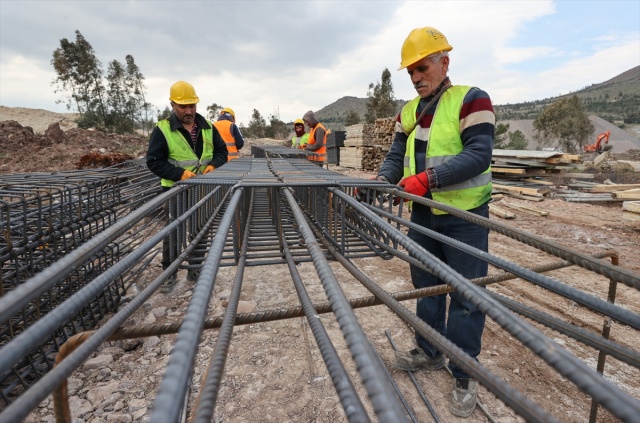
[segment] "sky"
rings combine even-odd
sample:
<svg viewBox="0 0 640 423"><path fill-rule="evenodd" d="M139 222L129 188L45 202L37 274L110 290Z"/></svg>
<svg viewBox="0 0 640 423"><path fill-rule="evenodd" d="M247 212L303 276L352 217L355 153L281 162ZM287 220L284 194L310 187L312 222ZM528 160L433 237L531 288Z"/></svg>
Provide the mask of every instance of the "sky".
<svg viewBox="0 0 640 423"><path fill-rule="evenodd" d="M398 71L401 46L412 29L427 26L440 29L452 46L449 76L454 84L473 85L487 91L495 105L540 100L577 91L593 84L603 82L640 65L640 0L548 0L480 1L450 0L390 1L374 0L304 1L228 0L224 1L80 0L72 1L0 0L0 105L67 112L65 93L56 93L52 81L57 77L50 61L62 38L74 42L77 29L92 46L106 73L109 61L125 62L125 56L131 54L145 78L146 100L161 110L169 105L169 87L179 79L192 83L200 99L197 111L206 116L206 107L214 103L235 110L237 123L247 125L255 108L266 119L273 115L288 123L300 117L308 110L316 111L346 96L366 98L370 83L379 83L384 69L390 69L395 98L409 100L416 96L406 70Z"/></svg>

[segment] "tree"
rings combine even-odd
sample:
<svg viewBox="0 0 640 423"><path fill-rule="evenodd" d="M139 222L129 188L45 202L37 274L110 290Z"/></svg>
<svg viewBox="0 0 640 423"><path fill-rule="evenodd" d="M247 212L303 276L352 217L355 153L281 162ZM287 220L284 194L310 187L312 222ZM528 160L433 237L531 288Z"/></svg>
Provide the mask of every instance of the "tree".
<svg viewBox="0 0 640 423"><path fill-rule="evenodd" d="M507 145L507 149L516 150L525 150L528 145L525 135L519 129L514 132L509 132L509 142Z"/></svg>
<svg viewBox="0 0 640 423"><path fill-rule="evenodd" d="M253 109L252 117L248 125L247 131L247 135L252 137L259 138L264 138L266 133L266 122L257 109Z"/></svg>
<svg viewBox="0 0 640 423"><path fill-rule="evenodd" d="M522 150L526 149L528 143L524 134L519 129L514 132L509 131L510 125L496 122L494 142L494 149Z"/></svg>
<svg viewBox="0 0 640 423"><path fill-rule="evenodd" d="M129 100L126 76L126 71L120 62L113 60L109 65L107 75L108 86L107 91L108 105L110 110L105 122L105 128L109 131L120 133L129 132L133 132L133 122L130 122L127 118L129 104Z"/></svg>
<svg viewBox="0 0 640 423"><path fill-rule="evenodd" d="M584 110L582 103L578 97L575 95L571 97L561 99L553 103L542 110L533 122L533 126L536 132L535 137L543 146L560 146L564 151L571 152L579 152L592 136L595 129Z"/></svg>
<svg viewBox="0 0 640 423"><path fill-rule="evenodd" d="M223 106L219 105L216 103L212 103L211 105L207 106L206 111L207 109L207 116L211 121L215 120L217 115L218 115L219 111L223 109Z"/></svg>
<svg viewBox="0 0 640 423"><path fill-rule="evenodd" d="M494 140L494 149L507 149L507 144L506 139L508 135L509 124L497 123L496 121Z"/></svg>
<svg viewBox="0 0 640 423"><path fill-rule="evenodd" d="M271 115L269 118L270 125L266 129L266 136L272 138L283 139L289 131L286 124L282 121L281 121L277 115Z"/></svg>
<svg viewBox="0 0 640 423"><path fill-rule="evenodd" d="M129 104L129 113L135 130L135 120L137 119L143 122L142 128L145 128L144 122L149 121L149 115L153 107L150 103L146 102L145 93L146 88L143 81L145 79L139 68L136 64L132 55L126 55L125 59L127 66L127 84L130 93Z"/></svg>
<svg viewBox="0 0 640 423"><path fill-rule="evenodd" d="M367 111L365 117L365 121L368 123L374 123L377 118L385 118L394 115L396 110L396 102L391 81L391 74L386 67L382 73L381 82L376 84L370 83L368 92Z"/></svg>
<svg viewBox="0 0 640 423"><path fill-rule="evenodd" d="M347 113L344 123L345 126L349 126L357 124L359 124L361 119L357 112L352 109Z"/></svg>
<svg viewBox="0 0 640 423"><path fill-rule="evenodd" d="M103 74L101 64L89 42L83 37L79 30L75 30L76 41L72 42L64 38L60 41L60 47L53 52L52 64L58 76L52 83L59 86L56 92L63 91L69 92L67 100L67 107L69 110L74 103L80 116L79 126L83 127L92 126L103 126L106 120L105 89L102 82Z"/></svg>
<svg viewBox="0 0 640 423"><path fill-rule="evenodd" d="M60 40L60 47L54 51L51 63L58 76L51 84L57 85L55 92L64 92L67 96L66 103L68 110L75 106L80 116L78 123L81 128L98 127L114 132L135 132L137 120L145 129L152 107L145 99L144 77L130 54L125 57L126 65L114 60L109 63L108 70L105 78L102 66L89 42L76 30L76 39L74 43L64 38Z"/></svg>
<svg viewBox="0 0 640 423"><path fill-rule="evenodd" d="M157 117L158 121L169 118L170 114L171 116L172 111L168 106L164 106L166 107L160 112L159 113Z"/></svg>

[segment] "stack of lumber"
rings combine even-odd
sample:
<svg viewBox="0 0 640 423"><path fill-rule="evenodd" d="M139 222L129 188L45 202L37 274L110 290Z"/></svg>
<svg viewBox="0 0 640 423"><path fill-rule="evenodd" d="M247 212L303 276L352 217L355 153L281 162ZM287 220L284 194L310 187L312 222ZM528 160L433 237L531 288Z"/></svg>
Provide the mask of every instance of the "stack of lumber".
<svg viewBox="0 0 640 423"><path fill-rule="evenodd" d="M344 145L340 151L340 165L346 167L358 169L363 169L362 162L363 155L365 151L365 145L369 144L373 136L374 124L354 124L346 127Z"/></svg>
<svg viewBox="0 0 640 423"><path fill-rule="evenodd" d="M518 181L516 182L508 180L498 180L494 179L492 185L492 194L501 194L516 198L534 201L542 201L545 195L549 193L553 190L552 183L544 181L539 181L530 179Z"/></svg>
<svg viewBox="0 0 640 423"><path fill-rule="evenodd" d="M395 123L396 119L393 117L388 118L384 118L376 119L373 128L373 136L369 144L364 144L368 146L373 146L382 148L384 151L388 151L390 146L393 142L394 134Z"/></svg>
<svg viewBox="0 0 640 423"><path fill-rule="evenodd" d="M362 169L374 172L378 171L393 141L394 135L395 117L377 119L372 126L372 137L365 137L364 149L362 159Z"/></svg>
<svg viewBox="0 0 640 423"><path fill-rule="evenodd" d="M345 127L345 134L344 147L362 147L364 144L364 138L365 124L357 124Z"/></svg>
<svg viewBox="0 0 640 423"><path fill-rule="evenodd" d="M530 214L536 216L547 217L550 213L549 211L537 208L524 204L520 204L509 202L503 199L498 199L494 197L494 201L489 204L489 211L493 214L504 219L515 219L517 215L511 211L502 207L505 206L518 212ZM499 206L494 202L498 201Z"/></svg>
<svg viewBox="0 0 640 423"><path fill-rule="evenodd" d="M567 172L576 164L582 163L581 156L552 151L512 150L494 149L492 159L492 173L494 178L513 179L518 179L536 177L546 177L583 178L588 179L593 178L593 175L587 174L580 174L573 172Z"/></svg>
<svg viewBox="0 0 640 423"><path fill-rule="evenodd" d="M569 190L562 190L557 193L558 196L563 197L566 201L577 202L603 202L640 201L640 184L615 184L611 183L600 184L590 183L583 181L572 183L568 185Z"/></svg>

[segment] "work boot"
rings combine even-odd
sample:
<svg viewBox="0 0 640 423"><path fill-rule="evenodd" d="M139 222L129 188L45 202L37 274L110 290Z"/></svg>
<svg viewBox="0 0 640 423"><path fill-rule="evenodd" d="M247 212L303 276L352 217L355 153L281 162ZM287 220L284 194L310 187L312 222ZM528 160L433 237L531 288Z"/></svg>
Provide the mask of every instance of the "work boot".
<svg viewBox="0 0 640 423"><path fill-rule="evenodd" d="M465 418L470 416L473 412L476 406L477 400L477 381L470 379L455 379L453 389L449 398L449 411L454 415Z"/></svg>
<svg viewBox="0 0 640 423"><path fill-rule="evenodd" d="M170 293L173 289L176 283L176 275L174 274L170 276L169 276L167 280L161 285L160 290L161 293Z"/></svg>
<svg viewBox="0 0 640 423"><path fill-rule="evenodd" d="M444 367L445 361L444 355L440 354L433 358L428 356L419 346L409 351L405 351L401 352L397 351L395 353L394 367L400 370L409 371L413 371L421 369L434 370L438 370Z"/></svg>

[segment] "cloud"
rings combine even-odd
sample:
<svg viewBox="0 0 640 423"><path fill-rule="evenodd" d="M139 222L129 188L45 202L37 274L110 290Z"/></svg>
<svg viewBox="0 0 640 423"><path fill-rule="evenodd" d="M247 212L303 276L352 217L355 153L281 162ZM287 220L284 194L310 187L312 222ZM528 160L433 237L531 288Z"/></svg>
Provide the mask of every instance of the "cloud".
<svg viewBox="0 0 640 423"><path fill-rule="evenodd" d="M453 46L450 75L454 83L475 85L487 90L496 104L535 100L603 81L640 63L637 23L621 27L596 28L594 24L614 7L603 9L589 3L542 0L509 2L503 1L302 1L298 2L264 1L215 2L186 0L181 2L126 0L80 2L74 1L33 1L1 0L0 8L0 104L63 111L63 106L55 104L56 95L49 83L56 77L49 61L61 38L75 40L75 29L79 30L94 49L104 67L114 59L122 61L130 53L146 79L147 100L162 110L168 103L168 91L171 83L182 79L193 83L201 99L199 110L205 114L207 105L215 103L233 107L241 122L248 123L254 108L265 117L278 113L283 121L292 121L307 110L317 110L345 96L366 97L369 83L378 82L384 69L390 69L396 98L408 100L416 96L405 71L398 71L401 44L412 29L429 25L442 31ZM592 20L584 18L573 26L574 9L579 9L581 16L595 16ZM616 5L616 14L630 2L610 2Z"/></svg>
<svg viewBox="0 0 640 423"><path fill-rule="evenodd" d="M0 72L3 81L0 90L0 104L11 106L13 101L18 101L22 107L37 108L48 110L52 110L52 106L60 99L54 92L51 82L56 75L49 69L42 67L42 62L37 60L20 55L11 56L8 62L4 63L0 66ZM55 108L60 111L66 111L64 105L60 105Z"/></svg>

